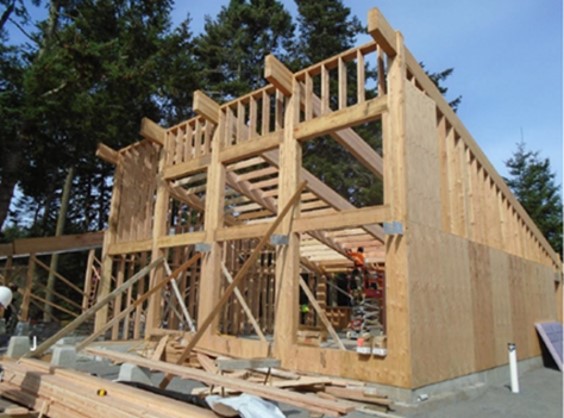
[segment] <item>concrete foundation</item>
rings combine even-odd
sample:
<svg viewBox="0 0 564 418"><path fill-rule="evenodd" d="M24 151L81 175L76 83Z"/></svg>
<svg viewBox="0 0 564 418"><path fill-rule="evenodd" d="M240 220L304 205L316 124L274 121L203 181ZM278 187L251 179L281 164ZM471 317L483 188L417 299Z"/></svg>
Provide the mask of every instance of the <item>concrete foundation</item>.
<svg viewBox="0 0 564 418"><path fill-rule="evenodd" d="M75 368L77 360L77 355L75 347L67 345L61 345L53 347L53 352L51 361L51 365L64 368Z"/></svg>
<svg viewBox="0 0 564 418"><path fill-rule="evenodd" d="M446 398L451 398L455 399L457 395L464 394L463 396L473 396L485 390L488 385L502 385L510 381L509 365L505 365L499 367L441 382L411 390L389 386L369 383L367 387L374 389L374 392L388 396L404 406L415 406L424 403L431 403L435 400L439 400L443 403ZM520 361L518 364L518 370L520 375L535 368L544 367L541 356Z"/></svg>
<svg viewBox="0 0 564 418"><path fill-rule="evenodd" d="M9 341L7 350L6 355L7 357L16 359L29 352L31 347L29 338L26 336L12 336Z"/></svg>
<svg viewBox="0 0 564 418"><path fill-rule="evenodd" d="M146 371L138 366L130 363L125 363L121 365L117 381L126 381L142 383L148 385L152 385L151 379L151 375Z"/></svg>

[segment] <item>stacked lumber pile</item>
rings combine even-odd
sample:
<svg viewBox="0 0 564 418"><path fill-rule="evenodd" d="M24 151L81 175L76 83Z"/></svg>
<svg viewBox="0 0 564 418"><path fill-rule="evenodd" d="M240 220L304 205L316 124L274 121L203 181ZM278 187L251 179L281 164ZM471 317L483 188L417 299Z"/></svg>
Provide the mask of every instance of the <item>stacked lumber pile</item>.
<svg viewBox="0 0 564 418"><path fill-rule="evenodd" d="M211 411L131 387L75 371L50 367L47 363L36 360L23 359L17 362L12 360L3 360L1 364L4 371L3 380L0 384L0 396L16 402L45 416L53 418L110 417L115 418L158 417L216 417L216 415Z"/></svg>
<svg viewBox="0 0 564 418"><path fill-rule="evenodd" d="M392 409L393 405L391 400L359 382L350 381L319 376L304 375L279 369L275 359L232 359L202 348L196 347L182 366L158 360L162 356L168 361L174 361L179 357L175 355L180 349L178 342L169 341L166 348L159 343L153 354L146 358L140 356L95 348L86 348L86 352L118 362L128 362L156 371L203 383L206 387L194 389L192 394L204 397L211 394L218 394L224 396L231 396L245 393L261 397L266 400L285 403L319 414L330 416L340 416L355 410L384 412Z"/></svg>

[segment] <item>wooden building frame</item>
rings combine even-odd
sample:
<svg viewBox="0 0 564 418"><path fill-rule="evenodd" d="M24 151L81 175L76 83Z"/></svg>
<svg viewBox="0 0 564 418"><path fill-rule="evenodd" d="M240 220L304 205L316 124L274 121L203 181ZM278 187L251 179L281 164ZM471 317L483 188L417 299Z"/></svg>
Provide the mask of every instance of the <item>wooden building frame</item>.
<svg viewBox="0 0 564 418"><path fill-rule="evenodd" d="M401 34L391 27L377 8L368 13L368 31L374 40L294 73L271 54L265 61L267 86L224 104L218 104L200 91L194 93L195 118L166 129L145 118L140 132L145 139L117 152L101 144L97 155L116 166L109 226L104 238L103 272L99 298L107 296L112 288L110 277L115 274L117 287L140 268L162 257L177 266L199 251L203 259L178 281L190 314L197 323L210 315L227 285L224 277L237 273L239 257L247 257L304 181L308 183L301 197L281 223L265 252L272 263L261 264L259 276L250 275L241 292L254 312L260 312L258 328L272 334L269 338L242 338L217 331L225 316L216 318L197 344L216 352L243 358L272 356L280 359L284 368L349 378L412 389L506 364L506 342L517 342L520 360L541 355L533 324L537 321L563 319L560 311L562 262L407 48ZM368 262L386 266L386 356L365 356L337 347L314 347L298 343L300 273L307 271L318 276L320 310L326 309L323 282L332 272L352 266L344 251L360 242L367 248ZM302 167L301 143L328 134L384 184L384 203L358 209ZM133 337L163 335L163 294L154 293L143 314L138 310ZM383 151L380 156L352 127L378 119L382 125ZM369 62L378 71L377 97L367 98L365 65ZM159 267L129 296L140 295L165 278L165 267ZM97 329L121 311L121 301L97 312ZM276 290L261 294L258 276ZM244 303L232 297L241 318ZM356 94L350 95L350 80L356 80ZM178 329L178 322L170 319L168 329Z"/></svg>

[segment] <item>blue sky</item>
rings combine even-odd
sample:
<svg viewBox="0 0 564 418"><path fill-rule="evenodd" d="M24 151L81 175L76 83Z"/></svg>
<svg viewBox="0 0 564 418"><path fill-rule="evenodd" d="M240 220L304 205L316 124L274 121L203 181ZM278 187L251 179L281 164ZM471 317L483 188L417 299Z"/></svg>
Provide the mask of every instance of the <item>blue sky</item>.
<svg viewBox="0 0 564 418"><path fill-rule="evenodd" d="M562 80L562 0L391 0L377 1L343 0L361 22L366 25L368 9L378 7L392 26L403 33L406 45L419 61L423 61L429 70L438 71L452 67L456 70L447 82L451 98L462 94L463 98L458 113L460 118L501 175L507 175L504 163L511 155L522 135L529 149L540 151L540 157L549 159L558 184L562 184L563 135ZM214 17L229 0L208 0L204 2L176 1L175 19L180 20L189 12L192 19L192 30L198 34L203 28L205 14ZM284 0L287 9L294 14L296 8L292 0ZM359 44L370 40L367 36L359 39Z"/></svg>
<svg viewBox="0 0 564 418"><path fill-rule="evenodd" d="M431 72L453 67L455 71L446 84L451 99L459 95L463 96L458 115L501 175L507 175L504 163L516 148L516 144L523 137L529 149L540 151L540 157L549 159L558 184L562 184L563 136L562 29L563 13L561 0L388 0L377 1L343 0L364 25L369 8L378 7L393 27L402 32L407 46L418 60L423 62ZM189 13L192 19L192 31L197 34L203 30L205 15L215 17L228 0L183 1L177 0L172 20L177 24ZM295 15L296 9L293 0L282 0L289 11ZM366 34L357 41L362 44L370 39ZM38 18L46 15L42 10L32 13Z"/></svg>

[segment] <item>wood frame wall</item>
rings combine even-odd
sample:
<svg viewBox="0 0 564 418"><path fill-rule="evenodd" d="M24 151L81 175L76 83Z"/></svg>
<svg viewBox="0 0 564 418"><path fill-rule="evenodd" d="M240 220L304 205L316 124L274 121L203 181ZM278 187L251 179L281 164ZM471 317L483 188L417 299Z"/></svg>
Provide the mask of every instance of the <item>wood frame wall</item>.
<svg viewBox="0 0 564 418"><path fill-rule="evenodd" d="M540 354L533 322L557 318L554 281L561 279L561 262L405 45L401 33L394 31L376 8L368 14L368 29L374 40L292 74L274 55L265 59L265 77L270 85L224 104L216 103L199 90L193 95L196 117L167 129L145 119L140 132L146 139L118 152L101 146L98 155L117 166L110 220L104 243L104 275L99 297L107 295L111 289L109 278L118 260L132 253L147 253L146 263L193 246L205 249L198 273L197 316L205 319L220 298L223 281L224 241L261 238L304 179L308 188L275 233L287 237L287 244L276 246L276 293L273 343L217 334L218 319L207 329L200 346L238 357L274 356L282 360L283 367L380 383L405 388L413 388L504 364L505 344L511 340L517 342L521 359ZM346 264L345 246L334 240L328 230L360 228L374 241L372 260L385 262L387 281L387 356L360 358L355 352L306 346L297 344L299 276L304 267L321 274L328 272L322 261L333 259ZM384 183L384 203L374 207L356 208L302 167L301 143L328 134ZM379 155L350 127L379 119L383 129L383 155ZM176 200L203 214L203 220L171 233L172 205ZM162 319L161 295L155 294L149 303L145 335L156 334ZM370 58L378 71L378 96L368 100L365 93L365 64ZM327 249L321 261L306 257L304 250L306 240L316 240ZM355 98L348 97L347 70L354 65L357 85ZM384 235L382 224L393 221L402 224L403 234ZM108 310L100 310L96 320L100 327L108 320ZM157 268L147 286L155 286L164 273ZM337 92L331 92L330 77L336 74ZM138 196L138 204L125 196ZM320 85L319 96L313 88L316 83Z"/></svg>

